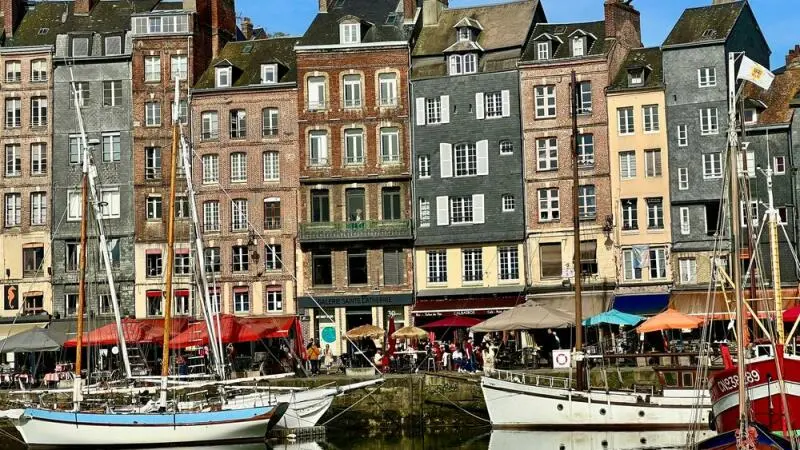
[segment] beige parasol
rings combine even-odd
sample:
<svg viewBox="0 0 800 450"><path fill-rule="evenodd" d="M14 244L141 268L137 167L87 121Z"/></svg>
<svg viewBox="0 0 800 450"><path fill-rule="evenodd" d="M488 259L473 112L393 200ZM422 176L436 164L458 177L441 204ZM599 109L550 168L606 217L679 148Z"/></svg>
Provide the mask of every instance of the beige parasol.
<svg viewBox="0 0 800 450"><path fill-rule="evenodd" d="M355 328L350 330L346 332L346 337L352 339L375 338L380 338L384 336L384 330L376 326L370 324L366 324Z"/></svg>
<svg viewBox="0 0 800 450"><path fill-rule="evenodd" d="M428 333L424 330L420 328L412 326L408 326L401 328L394 333L393 333L391 337L397 339L428 339Z"/></svg>

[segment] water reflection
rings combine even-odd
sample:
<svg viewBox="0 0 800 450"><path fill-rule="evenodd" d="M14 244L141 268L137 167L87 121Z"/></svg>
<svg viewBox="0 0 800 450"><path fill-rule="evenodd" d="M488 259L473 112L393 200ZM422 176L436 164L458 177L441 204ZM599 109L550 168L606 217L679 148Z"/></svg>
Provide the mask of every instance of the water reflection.
<svg viewBox="0 0 800 450"><path fill-rule="evenodd" d="M531 448L533 442L537 449L572 450L598 450L648 449L668 449L685 448L687 433L683 431L631 432L538 432L496 430L491 433L488 450L514 450ZM711 436L711 431L699 433L697 439Z"/></svg>

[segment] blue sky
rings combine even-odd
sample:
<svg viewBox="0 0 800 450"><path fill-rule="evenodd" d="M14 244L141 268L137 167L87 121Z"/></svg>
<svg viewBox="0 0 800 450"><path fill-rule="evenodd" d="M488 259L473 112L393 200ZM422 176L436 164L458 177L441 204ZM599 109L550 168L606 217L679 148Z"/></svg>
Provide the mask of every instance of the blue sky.
<svg viewBox="0 0 800 450"><path fill-rule="evenodd" d="M249 16L257 26L262 26L273 32L281 31L294 35L302 35L313 18L318 6L318 0L237 0L237 16ZM800 12L797 8L797 0L750 0L751 5L771 47L773 68L782 66L789 49L800 43L800 32L796 29L800 23ZM636 0L632 3L642 12L643 43L647 46L655 46L661 43L685 8L711 4L711 0ZM603 0L542 0L548 20L552 22L568 22L598 20L603 18ZM451 8L503 2L508 0L450 0Z"/></svg>

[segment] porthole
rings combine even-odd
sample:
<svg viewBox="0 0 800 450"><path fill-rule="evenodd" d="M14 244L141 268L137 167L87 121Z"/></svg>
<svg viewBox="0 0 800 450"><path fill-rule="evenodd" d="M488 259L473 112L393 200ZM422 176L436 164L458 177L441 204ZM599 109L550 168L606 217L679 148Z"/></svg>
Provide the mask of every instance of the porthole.
<svg viewBox="0 0 800 450"><path fill-rule="evenodd" d="M558 404L557 406L557 410L559 411L563 411L564 408L562 404Z"/></svg>
<svg viewBox="0 0 800 450"><path fill-rule="evenodd" d="M640 442L642 445L646 445L647 443L647 438L643 437L640 438Z"/></svg>
<svg viewBox="0 0 800 450"><path fill-rule="evenodd" d="M607 440L603 440L601 443L601 446L604 448L608 448L608 442Z"/></svg>
<svg viewBox="0 0 800 450"><path fill-rule="evenodd" d="M639 417L643 417L645 416L645 412L643 411L639 411L638 413Z"/></svg>
<svg viewBox="0 0 800 450"><path fill-rule="evenodd" d="M564 444L560 444L559 446L559 450L566 450L566 446Z"/></svg>
<svg viewBox="0 0 800 450"><path fill-rule="evenodd" d="M600 414L603 415L607 414L606 413L606 410L601 408L600 410Z"/></svg>

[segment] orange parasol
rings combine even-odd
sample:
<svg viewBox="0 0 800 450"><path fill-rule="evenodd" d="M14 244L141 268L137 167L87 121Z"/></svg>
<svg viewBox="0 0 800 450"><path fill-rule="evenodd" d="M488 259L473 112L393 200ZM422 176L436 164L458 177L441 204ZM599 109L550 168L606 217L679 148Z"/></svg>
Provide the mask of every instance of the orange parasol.
<svg viewBox="0 0 800 450"><path fill-rule="evenodd" d="M693 329L699 327L703 322L702 318L687 315L670 308L663 312L649 319L637 327L637 332L642 333L672 329Z"/></svg>

